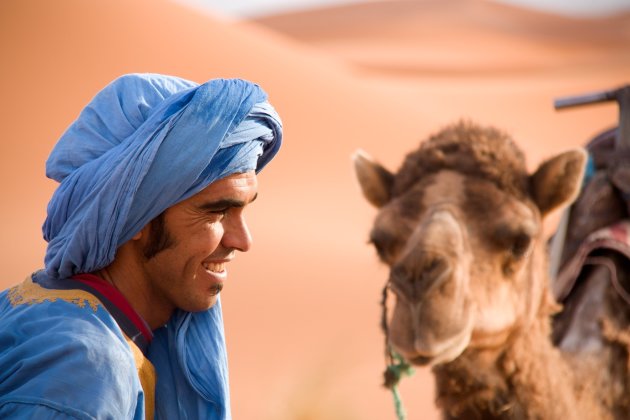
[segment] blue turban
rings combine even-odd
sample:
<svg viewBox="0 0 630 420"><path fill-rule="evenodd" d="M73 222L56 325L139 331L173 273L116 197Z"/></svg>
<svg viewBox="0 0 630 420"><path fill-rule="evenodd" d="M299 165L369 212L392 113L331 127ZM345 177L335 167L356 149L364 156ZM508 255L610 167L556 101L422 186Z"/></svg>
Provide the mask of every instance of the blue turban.
<svg viewBox="0 0 630 420"><path fill-rule="evenodd" d="M118 78L98 93L58 141L46 163L47 176L61 183L48 205L48 216L43 227L44 237L48 242L44 269L34 277L68 278L76 274L93 272L107 266L113 261L117 248L130 239L154 218L170 207L202 190L211 183L232 174L261 169L271 160L280 147L282 135L281 121L261 88L248 81L216 79L200 85L180 78L153 74L130 74ZM159 329L149 351L159 377L156 393L156 416L171 419L190 418L230 419L227 365L220 301L210 310L193 314L181 311L175 313L165 328Z"/></svg>

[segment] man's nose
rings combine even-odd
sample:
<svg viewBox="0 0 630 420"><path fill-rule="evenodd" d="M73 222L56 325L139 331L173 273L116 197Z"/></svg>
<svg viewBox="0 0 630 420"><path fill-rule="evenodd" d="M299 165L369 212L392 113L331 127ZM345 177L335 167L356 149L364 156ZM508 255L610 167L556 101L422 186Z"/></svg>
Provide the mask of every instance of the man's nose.
<svg viewBox="0 0 630 420"><path fill-rule="evenodd" d="M224 247L238 250L242 252L246 252L251 248L252 242L252 238L248 227L244 217L240 217L234 218L227 223L224 229L223 243Z"/></svg>

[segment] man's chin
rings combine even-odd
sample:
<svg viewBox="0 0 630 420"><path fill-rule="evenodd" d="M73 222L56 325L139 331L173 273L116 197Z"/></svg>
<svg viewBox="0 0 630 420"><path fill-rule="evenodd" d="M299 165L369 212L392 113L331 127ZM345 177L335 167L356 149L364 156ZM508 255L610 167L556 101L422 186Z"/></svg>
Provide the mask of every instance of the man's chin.
<svg viewBox="0 0 630 420"><path fill-rule="evenodd" d="M207 307L204 309L207 310L215 306L219 298L219 294L216 294L210 298Z"/></svg>

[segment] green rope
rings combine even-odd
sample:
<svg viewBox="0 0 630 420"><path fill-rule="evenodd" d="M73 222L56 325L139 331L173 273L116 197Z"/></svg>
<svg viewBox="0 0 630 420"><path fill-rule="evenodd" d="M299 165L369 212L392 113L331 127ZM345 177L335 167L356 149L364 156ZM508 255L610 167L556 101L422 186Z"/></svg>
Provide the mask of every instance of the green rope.
<svg viewBox="0 0 630 420"><path fill-rule="evenodd" d="M393 350L389 342L389 330L387 320L387 311L388 283L384 287L382 291L381 308L382 308L381 317L381 328L384 333L385 339L385 344L387 363L387 367L384 373L384 386L392 391L396 413L398 420L406 420L406 414L398 388L398 384L403 375L412 376L414 372L410 364L401 356Z"/></svg>
<svg viewBox="0 0 630 420"><path fill-rule="evenodd" d="M398 354L390 349L389 350L391 361L387 367L384 375L385 377L385 386L392 390L392 391L396 413L398 420L406 420L406 412L403 405L400 393L398 389L398 383L403 376L409 376L413 375L414 371L409 363L408 363Z"/></svg>
<svg viewBox="0 0 630 420"><path fill-rule="evenodd" d="M398 420L406 420L406 412L402 403L402 402L399 390L397 385L392 386L392 392L394 400L394 404Z"/></svg>

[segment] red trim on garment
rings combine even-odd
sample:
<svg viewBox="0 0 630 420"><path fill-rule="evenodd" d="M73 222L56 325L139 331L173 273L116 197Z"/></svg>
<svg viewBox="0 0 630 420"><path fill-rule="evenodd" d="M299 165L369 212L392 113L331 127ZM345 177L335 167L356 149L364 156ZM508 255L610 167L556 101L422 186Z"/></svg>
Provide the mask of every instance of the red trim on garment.
<svg viewBox="0 0 630 420"><path fill-rule="evenodd" d="M142 334L149 343L153 339L153 334L150 328L146 322L133 308L123 294L112 285L94 274L86 273L72 276L72 279L76 280L93 288L109 300L131 321Z"/></svg>

